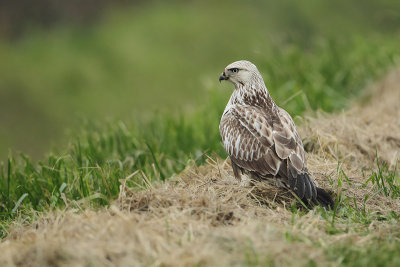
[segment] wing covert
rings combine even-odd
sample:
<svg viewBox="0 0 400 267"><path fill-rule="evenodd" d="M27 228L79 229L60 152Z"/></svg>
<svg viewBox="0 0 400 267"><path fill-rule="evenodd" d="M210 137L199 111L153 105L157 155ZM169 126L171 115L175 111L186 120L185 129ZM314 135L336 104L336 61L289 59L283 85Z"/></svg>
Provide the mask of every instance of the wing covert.
<svg viewBox="0 0 400 267"><path fill-rule="evenodd" d="M315 185L307 179L303 179L304 173L307 171L305 159L305 155L301 140L296 131L293 120L287 112L281 109L275 114L268 114L264 111L252 106L236 105L223 115L220 126L220 131L223 141L224 147L228 153L232 161L241 168L258 174L262 176L279 176L285 180L290 187L298 193L300 197L312 197Z"/></svg>

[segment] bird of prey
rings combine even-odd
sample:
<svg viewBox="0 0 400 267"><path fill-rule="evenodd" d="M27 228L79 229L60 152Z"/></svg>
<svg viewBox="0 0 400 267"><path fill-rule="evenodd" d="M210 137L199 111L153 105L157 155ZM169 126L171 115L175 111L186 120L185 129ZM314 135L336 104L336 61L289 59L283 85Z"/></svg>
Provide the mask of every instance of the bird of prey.
<svg viewBox="0 0 400 267"><path fill-rule="evenodd" d="M308 173L304 148L292 118L285 110L277 106L272 99L256 66L248 61L242 60L229 64L219 78L220 82L224 80L233 83L235 88L221 118L219 128L224 147L230 158L235 177L241 180L241 176L244 174L258 180L273 181L276 185L284 187L292 191L309 206L313 206L319 204L324 207L333 209L334 204L330 195L324 190L318 187Z"/></svg>

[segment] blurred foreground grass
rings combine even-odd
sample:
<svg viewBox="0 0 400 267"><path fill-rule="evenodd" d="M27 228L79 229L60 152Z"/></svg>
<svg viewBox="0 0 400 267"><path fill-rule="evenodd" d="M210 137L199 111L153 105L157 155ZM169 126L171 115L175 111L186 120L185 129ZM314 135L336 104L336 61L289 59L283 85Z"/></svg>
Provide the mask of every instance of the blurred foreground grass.
<svg viewBox="0 0 400 267"><path fill-rule="evenodd" d="M160 4L139 6L125 11L117 10L110 12L100 24L84 27L70 25L61 27L51 32L36 31L16 43L1 42L0 47L0 121L0 137L1 157L6 157L5 147L11 145L31 154L47 151L49 140L58 141L66 128L81 129L72 131L69 145L57 145L54 152L37 163L26 156L12 156L0 165L0 219L11 218L31 209L42 210L64 205L63 196L70 200L91 199L93 203L105 205L119 193L119 181L138 170L142 171L138 179L164 179L182 170L191 159L201 163L204 153L214 153L224 156L218 131L219 118L233 88L227 84L220 86L217 81L219 74L227 64L239 59L248 59L257 64L274 99L293 115L300 115L308 109L338 110L345 107L351 99L360 95L363 87L399 63L398 28L400 19L388 11L398 6L393 1L367 1L361 6L352 2L340 1L334 6L326 1L318 2L312 1L256 2L224 1L216 3L209 1L182 3L178 1L171 4Z"/></svg>

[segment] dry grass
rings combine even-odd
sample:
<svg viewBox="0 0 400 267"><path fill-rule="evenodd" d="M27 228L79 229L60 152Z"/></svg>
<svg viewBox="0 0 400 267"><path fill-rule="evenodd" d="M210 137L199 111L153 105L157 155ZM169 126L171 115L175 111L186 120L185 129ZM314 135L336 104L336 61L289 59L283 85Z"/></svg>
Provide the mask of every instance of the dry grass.
<svg viewBox="0 0 400 267"><path fill-rule="evenodd" d="M324 210L291 210L294 200L291 194L266 184L257 183L253 186L242 186L234 178L228 161L210 158L207 164L200 167L190 166L183 172L165 183L150 184L143 180L144 191L133 190L122 184L120 196L112 207L98 211L89 209L81 210L71 207L64 210L42 215L35 222L23 227L18 220L7 238L0 243L0 265L63 266L109 265L128 266L148 265L169 266L216 265L220 266L280 264L298 266L315 262L321 265L341 265L344 257L332 257L327 251L341 245L355 247L370 247L384 236L399 240L400 226L393 220L358 222L347 216L338 216L334 225ZM300 129L302 136L307 136L305 144L308 151L308 163L311 174L322 187L329 188L337 195L355 199L358 207L364 206L365 194L372 194L377 191L372 185L362 186L366 179L363 168L367 174L375 164L375 153L393 167L398 162L400 143L400 104L400 72L394 72L372 89L370 101L363 106L357 106L339 115L320 115L316 118L307 118ZM365 203L366 216L385 215L391 212L400 213L399 201L377 193ZM338 187L338 180L343 180L343 171L349 180Z"/></svg>
<svg viewBox="0 0 400 267"><path fill-rule="evenodd" d="M307 123L300 130L301 136L308 136L304 141L306 149L310 152L324 156L327 154L340 161L351 162L353 166L357 165L361 167L371 166L376 158L376 154L391 166L395 166L400 157L399 151L400 145L400 83L400 71L397 70L392 72L381 82L367 89L369 101L365 101L363 105L359 104L347 111L339 115L320 115L315 118L306 118Z"/></svg>

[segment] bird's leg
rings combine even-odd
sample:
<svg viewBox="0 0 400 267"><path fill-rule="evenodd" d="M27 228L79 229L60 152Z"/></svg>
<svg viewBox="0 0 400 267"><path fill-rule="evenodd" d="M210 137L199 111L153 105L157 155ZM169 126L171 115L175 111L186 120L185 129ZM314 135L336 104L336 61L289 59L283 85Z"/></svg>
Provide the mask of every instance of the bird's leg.
<svg viewBox="0 0 400 267"><path fill-rule="evenodd" d="M275 177L275 182L277 187L280 187L287 188L286 184L284 183L280 177Z"/></svg>
<svg viewBox="0 0 400 267"><path fill-rule="evenodd" d="M246 187L246 186L250 186L251 184L251 179L248 174L242 173L240 183L240 185Z"/></svg>
<svg viewBox="0 0 400 267"><path fill-rule="evenodd" d="M242 172L239 166L237 165L231 160L231 164L235 178L239 180L240 182L241 180L241 174Z"/></svg>
<svg viewBox="0 0 400 267"><path fill-rule="evenodd" d="M241 186L249 186L251 182L251 178L246 174L243 171L240 167L233 162L231 160L231 163L233 171L235 178L239 181Z"/></svg>

